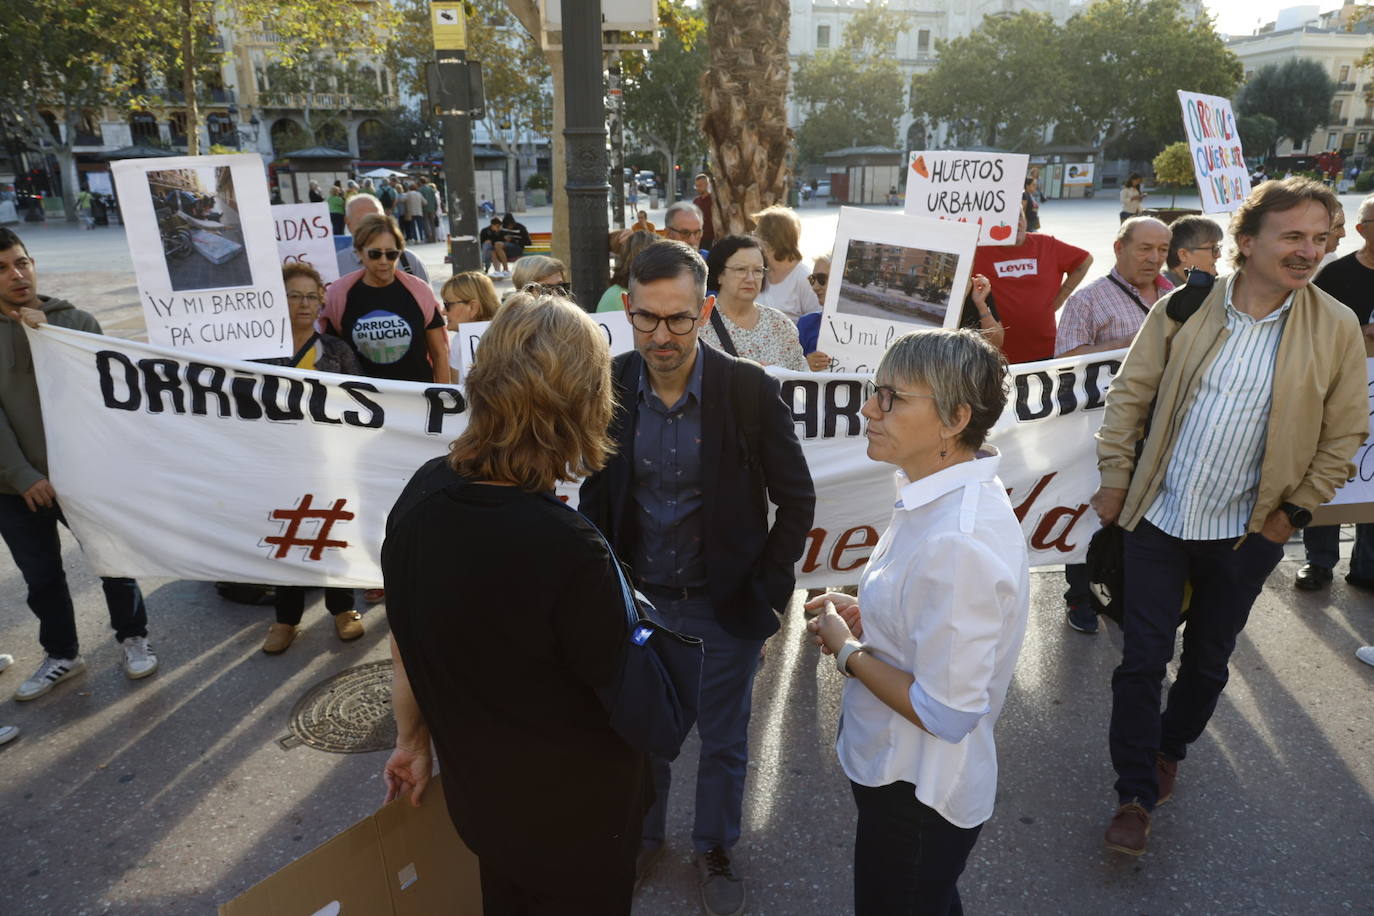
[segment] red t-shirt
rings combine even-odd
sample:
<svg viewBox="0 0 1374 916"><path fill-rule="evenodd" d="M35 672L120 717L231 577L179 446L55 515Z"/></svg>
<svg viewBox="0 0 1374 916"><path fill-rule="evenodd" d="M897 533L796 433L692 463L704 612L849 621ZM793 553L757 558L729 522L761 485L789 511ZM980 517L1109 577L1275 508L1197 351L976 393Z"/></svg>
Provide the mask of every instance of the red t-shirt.
<svg viewBox="0 0 1374 916"><path fill-rule="evenodd" d="M1005 330L1003 350L1009 363L1020 363L1052 358L1054 351L1056 328L1055 313L1052 306L1066 275L1080 266L1088 255L1087 251L1047 235L1029 232L1021 246L980 246L976 248L972 271L988 277L999 316Z"/></svg>

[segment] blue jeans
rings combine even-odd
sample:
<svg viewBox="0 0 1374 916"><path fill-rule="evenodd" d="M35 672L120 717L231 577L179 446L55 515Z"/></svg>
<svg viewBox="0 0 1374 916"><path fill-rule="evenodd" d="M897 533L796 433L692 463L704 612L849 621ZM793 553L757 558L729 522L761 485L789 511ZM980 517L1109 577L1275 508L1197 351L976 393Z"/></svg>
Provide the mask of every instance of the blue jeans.
<svg viewBox="0 0 1374 916"><path fill-rule="evenodd" d="M748 734L753 682L763 641L738 639L720 627L710 598L669 599L656 592L648 593L669 628L703 639L705 651L696 728L701 742L696 789L693 843L698 854L717 846L729 851L740 838L743 793L748 757ZM667 804L671 778L670 761L652 756L650 762L656 797L643 822L642 845L652 847L665 841Z"/></svg>
<svg viewBox="0 0 1374 916"><path fill-rule="evenodd" d="M1330 570L1336 566L1339 559L1339 525L1307 527L1303 532L1303 541L1308 563ZM1349 562L1349 573L1357 578L1374 579L1374 523L1361 523L1356 525L1354 544Z"/></svg>
<svg viewBox="0 0 1374 916"><path fill-rule="evenodd" d="M1123 658L1112 677L1113 700L1109 738L1111 757L1118 776L1115 788L1122 803L1135 800L1151 811L1158 797L1155 769L1156 754L1182 761L1189 745L1201 735L1228 680L1228 660L1265 581L1283 555L1283 547L1253 532L1242 539L1184 540L1170 536L1142 518L1135 530L1126 532L1124 544L1125 600L1123 631ZM1161 715L1162 682L1173 655L1185 585L1190 580L1193 588L1178 672Z"/></svg>
<svg viewBox="0 0 1374 916"><path fill-rule="evenodd" d="M75 658L79 652L74 610L62 563L57 523L67 524L58 506L31 511L19 495L0 494L0 532L28 587L27 604L40 622L39 641L46 653L53 658ZM146 607L139 587L132 578L101 578L112 627L118 640L147 635Z"/></svg>
<svg viewBox="0 0 1374 916"><path fill-rule="evenodd" d="M938 812L916 799L914 784L902 780L882 787L866 787L850 781L858 812L854 859L854 913L858 916L959 916L963 911L956 885L983 825L963 829L945 820Z"/></svg>

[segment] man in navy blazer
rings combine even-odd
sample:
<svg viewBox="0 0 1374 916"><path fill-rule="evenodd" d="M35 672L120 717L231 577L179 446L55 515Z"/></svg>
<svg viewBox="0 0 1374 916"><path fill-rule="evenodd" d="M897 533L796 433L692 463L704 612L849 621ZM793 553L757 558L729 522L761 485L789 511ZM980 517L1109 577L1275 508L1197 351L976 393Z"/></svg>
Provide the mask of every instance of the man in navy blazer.
<svg viewBox="0 0 1374 916"><path fill-rule="evenodd" d="M669 627L702 638L706 650L697 727L701 742L693 836L704 908L711 914L742 911L746 887L731 865L730 851L739 838L752 684L764 640L775 632L795 585L795 568L812 522L815 498L811 477L778 383L753 362L730 357L697 340L715 302L705 293L706 267L699 254L685 243L664 240L648 247L633 260L624 301L634 332L636 350L616 358L613 367L617 406L609 431L619 450L605 468L583 482L579 505L630 566L637 586L654 602ZM663 849L670 770L668 760L653 760L656 800L645 822L639 876L641 881ZM768 502L776 508L770 528Z"/></svg>

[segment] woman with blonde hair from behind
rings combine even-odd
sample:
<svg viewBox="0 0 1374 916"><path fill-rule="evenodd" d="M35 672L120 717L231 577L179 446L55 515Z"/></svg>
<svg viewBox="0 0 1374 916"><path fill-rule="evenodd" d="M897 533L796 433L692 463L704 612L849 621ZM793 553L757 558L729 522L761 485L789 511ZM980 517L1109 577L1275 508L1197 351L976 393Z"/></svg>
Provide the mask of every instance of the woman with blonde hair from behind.
<svg viewBox="0 0 1374 916"><path fill-rule="evenodd" d="M511 278L514 291L524 291L532 284L537 284L550 292L557 292L566 297L568 288L568 268L561 260L543 255L529 255L521 258L515 262Z"/></svg>
<svg viewBox="0 0 1374 916"><path fill-rule="evenodd" d="M646 758L614 733L595 689L614 683L628 634L619 577L609 550L591 522L556 499L554 487L602 469L613 447L606 433L613 406L608 343L593 319L563 297L516 293L503 307L485 334L466 382L469 422L448 453L420 467L390 513L381 557L392 636L396 748L383 770L389 798L405 794L417 805L432 772L431 741L438 756L448 810L458 834L478 858L484 913L629 914L645 801Z"/></svg>
<svg viewBox="0 0 1374 916"><path fill-rule="evenodd" d="M768 270L766 287L758 296L757 303L777 309L795 323L804 314L818 310L817 297L809 285L808 278L812 271L811 265L803 259L800 250L801 222L795 211L782 206L773 206L752 215L757 225L753 234L762 244Z"/></svg>

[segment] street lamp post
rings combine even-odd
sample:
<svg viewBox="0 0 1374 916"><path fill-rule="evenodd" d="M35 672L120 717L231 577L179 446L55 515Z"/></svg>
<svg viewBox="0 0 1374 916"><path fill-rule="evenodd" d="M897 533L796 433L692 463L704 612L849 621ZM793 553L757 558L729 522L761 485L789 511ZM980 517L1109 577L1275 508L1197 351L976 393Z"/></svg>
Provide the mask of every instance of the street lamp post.
<svg viewBox="0 0 1374 916"><path fill-rule="evenodd" d="M566 123L564 132L567 169L572 287L577 302L585 308L593 308L609 281L608 236L609 232L607 140L604 101L601 0L561 0Z"/></svg>

